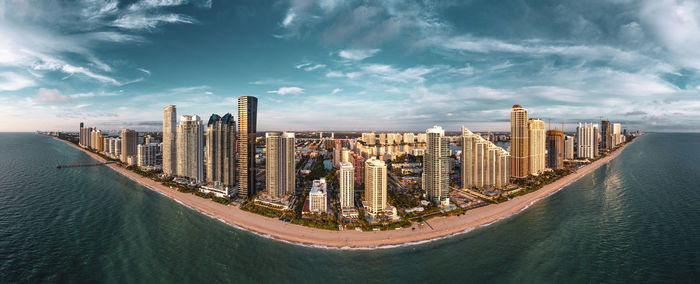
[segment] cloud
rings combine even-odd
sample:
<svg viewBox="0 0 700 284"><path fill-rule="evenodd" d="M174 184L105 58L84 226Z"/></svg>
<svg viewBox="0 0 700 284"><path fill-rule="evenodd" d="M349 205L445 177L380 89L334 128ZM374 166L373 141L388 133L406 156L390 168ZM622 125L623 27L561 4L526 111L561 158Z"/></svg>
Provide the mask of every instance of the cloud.
<svg viewBox="0 0 700 284"><path fill-rule="evenodd" d="M330 94L331 96L343 91L343 89L337 88L335 88Z"/></svg>
<svg viewBox="0 0 700 284"><path fill-rule="evenodd" d="M306 71L312 71L318 69L324 68L327 66L324 64L315 64L315 65L311 63L302 63L304 64L299 64L294 67L297 69L302 69Z"/></svg>
<svg viewBox="0 0 700 284"><path fill-rule="evenodd" d="M647 113L643 111L630 111L632 112L628 112L623 115L627 116L640 116L647 115Z"/></svg>
<svg viewBox="0 0 700 284"><path fill-rule="evenodd" d="M22 89L36 85L36 83L33 79L11 72L2 72L0 75L0 91L14 91Z"/></svg>
<svg viewBox="0 0 700 284"><path fill-rule="evenodd" d="M338 52L338 56L345 59L360 61L370 57L374 55L380 51L380 49L351 49L347 50L342 50Z"/></svg>
<svg viewBox="0 0 700 284"><path fill-rule="evenodd" d="M144 73L149 76L151 75L151 72L149 70L142 68L138 68L138 70Z"/></svg>
<svg viewBox="0 0 700 284"><path fill-rule="evenodd" d="M156 15L136 14L130 14L121 17L113 21L111 25L119 28L132 30L137 29L146 29L150 30L155 29L158 25L167 23L171 24L176 23L192 24L198 21L188 15L174 14Z"/></svg>
<svg viewBox="0 0 700 284"><path fill-rule="evenodd" d="M295 18L296 16L296 14L293 9L289 9L285 17L282 22L282 26L286 28L287 27L289 27Z"/></svg>
<svg viewBox="0 0 700 284"><path fill-rule="evenodd" d="M281 87L277 90L269 91L267 93L283 95L292 94L300 94L304 92L304 90L303 88L295 87Z"/></svg>
<svg viewBox="0 0 700 284"><path fill-rule="evenodd" d="M62 104L68 102L69 98L61 93L61 92L55 89L40 88L37 93L34 99L35 103L46 104Z"/></svg>

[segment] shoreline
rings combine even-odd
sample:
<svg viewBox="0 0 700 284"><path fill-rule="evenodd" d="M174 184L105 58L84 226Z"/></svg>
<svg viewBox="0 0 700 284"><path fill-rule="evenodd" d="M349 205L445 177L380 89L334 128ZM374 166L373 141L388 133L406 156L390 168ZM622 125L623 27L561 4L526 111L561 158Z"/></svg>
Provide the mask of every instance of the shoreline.
<svg viewBox="0 0 700 284"><path fill-rule="evenodd" d="M489 205L469 210L461 216L438 217L426 221L431 226L421 226L414 224L415 230L408 228L398 230L363 232L353 230L343 231L330 231L293 224L241 210L238 205L225 205L187 193L183 193L123 168L116 164L107 164L106 166L147 188L172 199L182 205L235 228L250 232L262 237L291 244L317 248L365 250L374 249L383 249L422 244L448 238L478 229L515 215L523 211L539 201L544 199L617 157L632 142L626 144L598 160L533 192L512 199L503 203ZM54 137L57 141L62 141L87 154L97 161L106 162L100 156L67 141Z"/></svg>

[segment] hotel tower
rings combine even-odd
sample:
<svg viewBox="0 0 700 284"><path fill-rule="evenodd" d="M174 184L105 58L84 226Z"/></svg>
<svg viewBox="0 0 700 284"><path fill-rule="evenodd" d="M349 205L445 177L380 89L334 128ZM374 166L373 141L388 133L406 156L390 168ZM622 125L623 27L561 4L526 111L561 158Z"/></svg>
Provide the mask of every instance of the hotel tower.
<svg viewBox="0 0 700 284"><path fill-rule="evenodd" d="M238 98L238 131L239 135L238 146L239 155L238 162L238 181L239 189L238 193L241 198L245 199L251 197L256 194L255 181L255 152L256 130L257 106L257 98L250 96L242 96Z"/></svg>
<svg viewBox="0 0 700 284"><path fill-rule="evenodd" d="M510 148L511 156L511 168L510 172L512 177L517 178L522 178L527 176L529 172L529 164L528 160L529 156L528 121L528 114L526 109L519 105L514 105L511 110L511 144Z"/></svg>
<svg viewBox="0 0 700 284"><path fill-rule="evenodd" d="M163 173L166 175L171 176L175 174L177 165L176 162L176 128L177 124L176 117L176 105L169 105L164 107L163 114L163 135L162 164Z"/></svg>

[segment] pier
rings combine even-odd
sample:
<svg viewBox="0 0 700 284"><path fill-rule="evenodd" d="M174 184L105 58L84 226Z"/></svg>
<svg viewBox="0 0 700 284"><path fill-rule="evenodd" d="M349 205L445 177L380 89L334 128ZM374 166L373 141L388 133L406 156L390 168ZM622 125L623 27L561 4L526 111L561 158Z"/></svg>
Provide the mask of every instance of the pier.
<svg viewBox="0 0 700 284"><path fill-rule="evenodd" d="M57 163L56 168L60 168L79 167L84 167L97 166L109 164L114 163L114 161L108 161L106 162L93 163L75 164L58 164Z"/></svg>

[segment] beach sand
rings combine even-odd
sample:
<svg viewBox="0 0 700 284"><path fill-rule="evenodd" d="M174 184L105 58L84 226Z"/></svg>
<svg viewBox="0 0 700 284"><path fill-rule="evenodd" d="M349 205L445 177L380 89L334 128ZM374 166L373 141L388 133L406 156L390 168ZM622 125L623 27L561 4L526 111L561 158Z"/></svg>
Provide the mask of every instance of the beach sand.
<svg viewBox="0 0 700 284"><path fill-rule="evenodd" d="M115 164L111 164L107 166L150 189L169 197L192 209L236 227L251 231L260 235L287 242L333 248L368 248L391 247L399 245L421 243L426 241L438 239L466 232L478 227L490 224L501 219L514 215L538 201L552 194L581 177L589 173L613 159L631 143L627 143L607 156L581 168L575 172L560 179L534 192L516 197L509 201L503 203L490 205L470 210L461 216L439 217L431 219L426 222L431 226L414 224L415 230L405 228L398 230L363 232L353 230L341 231L330 231L282 222L277 219L266 217L241 210L237 205L225 205L187 193L183 193L137 174ZM98 155L81 148L70 142L63 141L102 162L106 161Z"/></svg>

